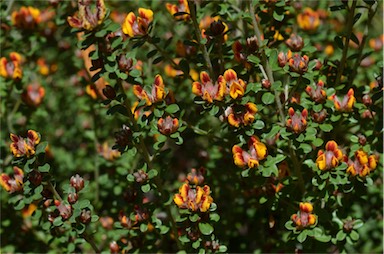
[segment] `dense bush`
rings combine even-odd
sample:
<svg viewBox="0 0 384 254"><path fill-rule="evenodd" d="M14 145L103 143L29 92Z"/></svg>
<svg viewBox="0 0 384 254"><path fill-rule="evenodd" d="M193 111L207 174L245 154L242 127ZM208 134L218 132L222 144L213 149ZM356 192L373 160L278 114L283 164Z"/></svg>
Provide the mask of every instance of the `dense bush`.
<svg viewBox="0 0 384 254"><path fill-rule="evenodd" d="M86 252L199 252L278 252L383 253L382 233L383 71L382 1L285 1L281 0L225 1L182 0L176 1L124 1L84 0L14 1L1 2L1 140L1 252L37 252L41 253Z"/></svg>

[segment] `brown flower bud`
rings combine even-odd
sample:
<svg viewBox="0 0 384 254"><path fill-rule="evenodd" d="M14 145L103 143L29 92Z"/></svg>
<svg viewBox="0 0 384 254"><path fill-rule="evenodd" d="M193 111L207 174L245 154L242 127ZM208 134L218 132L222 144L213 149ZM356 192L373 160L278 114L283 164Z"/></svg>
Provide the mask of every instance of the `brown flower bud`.
<svg viewBox="0 0 384 254"><path fill-rule="evenodd" d="M137 172L133 173L133 175L135 178L136 182L141 183L145 182L148 178L148 174L143 171L144 170L140 170Z"/></svg>
<svg viewBox="0 0 384 254"><path fill-rule="evenodd" d="M76 192L77 192L81 191L84 187L84 179L77 174L76 175L71 177L70 181L70 185L75 188Z"/></svg>
<svg viewBox="0 0 384 254"><path fill-rule="evenodd" d="M42 180L42 176L40 172L36 170L34 170L30 173L29 174L28 178L33 185L37 186L41 184Z"/></svg>
<svg viewBox="0 0 384 254"><path fill-rule="evenodd" d="M112 241L109 246L110 250L110 252L114 254L119 252L120 249L117 243L115 242L117 241Z"/></svg>
<svg viewBox="0 0 384 254"><path fill-rule="evenodd" d="M319 112L313 112L312 110L312 115L313 119L316 123L320 123L324 122L327 116L327 113L325 109L324 109Z"/></svg>
<svg viewBox="0 0 384 254"><path fill-rule="evenodd" d="M251 54L257 51L259 47L258 45L258 41L256 36L252 36L254 37L247 38L246 43L247 51L250 55Z"/></svg>
<svg viewBox="0 0 384 254"><path fill-rule="evenodd" d="M221 20L217 20L219 21L215 21L210 24L210 33L208 33L212 36L218 36L222 35L225 29L225 26Z"/></svg>
<svg viewBox="0 0 384 254"><path fill-rule="evenodd" d="M344 231L349 232L351 232L353 228L354 224L354 220L352 219L350 220L348 220L344 221L343 226Z"/></svg>
<svg viewBox="0 0 384 254"><path fill-rule="evenodd" d="M69 193L67 199L70 204L75 204L78 200L78 194L76 193Z"/></svg>
<svg viewBox="0 0 384 254"><path fill-rule="evenodd" d="M267 89L269 89L271 86L271 82L267 79L263 79L262 82L261 81L263 87Z"/></svg>
<svg viewBox="0 0 384 254"><path fill-rule="evenodd" d="M314 70L320 70L322 67L323 66L320 60L316 59L314 60L316 64L314 68Z"/></svg>
<svg viewBox="0 0 384 254"><path fill-rule="evenodd" d="M371 105L372 104L372 100L369 94L365 94L362 98L362 100L365 106L367 106L367 107Z"/></svg>
<svg viewBox="0 0 384 254"><path fill-rule="evenodd" d="M122 129L119 131L115 133L116 144L120 147L118 148L124 148L130 144L131 144L132 136L132 132L128 126L124 125L123 125Z"/></svg>
<svg viewBox="0 0 384 254"><path fill-rule="evenodd" d="M288 59L287 58L286 54L282 52L281 51L278 55L278 63L280 67L284 67L286 64Z"/></svg>
<svg viewBox="0 0 384 254"><path fill-rule="evenodd" d="M107 98L112 100L113 99L116 97L116 93L113 87L109 85L106 85L105 88L104 87L102 91L103 93Z"/></svg>
<svg viewBox="0 0 384 254"><path fill-rule="evenodd" d="M85 223L83 224L88 224L91 220L91 211L89 210L83 209L81 213L79 218L80 222Z"/></svg>
<svg viewBox="0 0 384 254"><path fill-rule="evenodd" d="M360 145L364 146L365 145L367 140L365 136L361 134L356 135L358 136L358 141Z"/></svg>
<svg viewBox="0 0 384 254"><path fill-rule="evenodd" d="M128 58L124 55L120 55L119 59L118 60L118 66L120 70L124 72L128 72L132 69L133 65L133 60L130 58Z"/></svg>
<svg viewBox="0 0 384 254"><path fill-rule="evenodd" d="M299 51L304 47L304 43L302 37L299 37L301 36L295 34L291 34L290 38L285 41L286 45L294 52L298 52Z"/></svg>

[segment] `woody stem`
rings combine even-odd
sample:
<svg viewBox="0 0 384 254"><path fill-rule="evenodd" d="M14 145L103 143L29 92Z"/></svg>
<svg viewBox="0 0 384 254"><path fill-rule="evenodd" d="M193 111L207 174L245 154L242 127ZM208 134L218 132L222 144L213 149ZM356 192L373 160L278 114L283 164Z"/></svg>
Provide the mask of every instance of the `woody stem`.
<svg viewBox="0 0 384 254"><path fill-rule="evenodd" d="M210 75L210 77L214 77L213 74L214 74L212 64L206 47L205 44L202 43L203 39L201 35L199 25L197 21L196 10L196 6L194 1L193 0L189 0L188 2L190 9L190 14L194 29L201 52L202 51L204 59L206 63L208 71Z"/></svg>

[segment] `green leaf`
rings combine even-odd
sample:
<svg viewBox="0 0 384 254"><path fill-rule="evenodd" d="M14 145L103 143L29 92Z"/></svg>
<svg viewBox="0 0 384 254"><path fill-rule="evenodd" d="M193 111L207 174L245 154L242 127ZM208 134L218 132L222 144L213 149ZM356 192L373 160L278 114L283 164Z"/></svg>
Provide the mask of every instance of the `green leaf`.
<svg viewBox="0 0 384 254"><path fill-rule="evenodd" d="M325 132L330 132L333 128L334 127L330 124L323 124L319 125L320 129Z"/></svg>
<svg viewBox="0 0 384 254"><path fill-rule="evenodd" d="M135 177L131 174L128 174L127 176L127 180L130 182L134 182L135 181Z"/></svg>
<svg viewBox="0 0 384 254"><path fill-rule="evenodd" d="M151 169L148 173L148 178L151 179L158 175L158 171L155 169Z"/></svg>
<svg viewBox="0 0 384 254"><path fill-rule="evenodd" d="M359 234L356 232L358 231L352 230L349 235L350 237L353 241L357 241L359 238Z"/></svg>
<svg viewBox="0 0 384 254"><path fill-rule="evenodd" d="M53 225L57 227L61 226L63 223L62 218L59 216L55 218L53 222Z"/></svg>
<svg viewBox="0 0 384 254"><path fill-rule="evenodd" d="M35 154L38 155L45 152L45 150L48 144L48 142L44 141L37 145Z"/></svg>
<svg viewBox="0 0 384 254"><path fill-rule="evenodd" d="M43 164L45 165L39 167L38 170L41 172L49 172L50 170L50 165L46 163L47 164Z"/></svg>
<svg viewBox="0 0 384 254"><path fill-rule="evenodd" d="M183 243L191 242L190 241L190 239L186 236L188 235L183 235L179 237L179 241Z"/></svg>
<svg viewBox="0 0 384 254"><path fill-rule="evenodd" d="M345 239L346 235L346 233L342 230L341 230L337 233L336 237L337 241L343 241Z"/></svg>
<svg viewBox="0 0 384 254"><path fill-rule="evenodd" d="M257 120L253 125L253 126L255 129L259 129L259 130L263 129L265 125L263 121L261 120Z"/></svg>
<svg viewBox="0 0 384 254"><path fill-rule="evenodd" d="M258 65L260 62L260 58L254 55L249 55L247 58L248 61L255 64L256 65Z"/></svg>
<svg viewBox="0 0 384 254"><path fill-rule="evenodd" d="M123 105L119 104L113 106L107 110L107 115L112 115L116 113L117 112L125 116L129 115L127 114L127 110Z"/></svg>
<svg viewBox="0 0 384 254"><path fill-rule="evenodd" d="M211 213L210 216L210 220L213 221L218 222L220 220L220 216L216 213Z"/></svg>
<svg viewBox="0 0 384 254"><path fill-rule="evenodd" d="M305 154L309 153L313 150L311 145L305 143L301 143L299 147L299 149L302 149Z"/></svg>
<svg viewBox="0 0 384 254"><path fill-rule="evenodd" d="M195 250L196 249L200 247L200 243L202 243L198 240L194 242L193 241L192 246Z"/></svg>
<svg viewBox="0 0 384 254"><path fill-rule="evenodd" d="M151 189L151 187L149 183L141 186L141 190L145 193L149 192Z"/></svg>
<svg viewBox="0 0 384 254"><path fill-rule="evenodd" d="M189 216L190 221L193 222L198 222L196 221L200 220L200 216L198 214L194 214L194 215Z"/></svg>
<svg viewBox="0 0 384 254"><path fill-rule="evenodd" d="M315 235L315 239L319 241L320 242L329 242L332 238L331 236L322 234L320 235Z"/></svg>
<svg viewBox="0 0 384 254"><path fill-rule="evenodd" d="M321 145L325 142L320 138L315 138L317 139L313 140L312 144L316 147L322 146Z"/></svg>
<svg viewBox="0 0 384 254"><path fill-rule="evenodd" d="M361 228L364 224L364 222L362 220L358 219L355 221L354 220L353 229L357 229Z"/></svg>
<svg viewBox="0 0 384 254"><path fill-rule="evenodd" d="M204 235L208 235L212 234L214 230L212 226L208 223L206 223L200 222L198 225L200 232Z"/></svg>
<svg viewBox="0 0 384 254"><path fill-rule="evenodd" d="M173 114L179 111L180 109L178 105L176 104L172 104L168 106L167 107L165 110L167 113Z"/></svg>
<svg viewBox="0 0 384 254"><path fill-rule="evenodd" d="M297 240L301 243L302 243L306 240L307 236L307 232L308 231L304 230L297 236Z"/></svg>
<svg viewBox="0 0 384 254"><path fill-rule="evenodd" d="M284 14L281 15L279 14L275 11L274 13L273 11L273 18L278 21L282 21L284 18Z"/></svg>
<svg viewBox="0 0 384 254"><path fill-rule="evenodd" d="M274 101L274 95L272 94L273 93L267 92L263 94L262 98L262 102L267 105L272 104Z"/></svg>
<svg viewBox="0 0 384 254"><path fill-rule="evenodd" d="M143 222L140 226L140 231L144 233L145 232L148 230L148 225L144 223Z"/></svg>
<svg viewBox="0 0 384 254"><path fill-rule="evenodd" d="M219 252L223 253L227 252L227 247L224 245L220 245L219 250Z"/></svg>

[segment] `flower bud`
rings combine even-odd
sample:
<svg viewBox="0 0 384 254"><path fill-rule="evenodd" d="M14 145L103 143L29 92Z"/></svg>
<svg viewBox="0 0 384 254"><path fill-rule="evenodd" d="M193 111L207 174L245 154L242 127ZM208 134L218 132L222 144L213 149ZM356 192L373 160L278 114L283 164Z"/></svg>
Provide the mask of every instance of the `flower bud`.
<svg viewBox="0 0 384 254"><path fill-rule="evenodd" d="M76 175L71 177L70 181L70 185L75 188L76 192L77 192L81 191L84 187L84 179L77 174Z"/></svg>
<svg viewBox="0 0 384 254"><path fill-rule="evenodd" d="M367 105L367 107L371 105L372 104L372 100L369 94L365 94L362 99L363 102L366 107Z"/></svg>
<svg viewBox="0 0 384 254"><path fill-rule="evenodd" d="M141 183L145 182L148 178L148 174L143 171L144 170L140 170L137 172L133 173L133 175L135 178L136 182Z"/></svg>
<svg viewBox="0 0 384 254"><path fill-rule="evenodd" d="M285 41L286 45L294 52L300 51L304 46L304 43L302 37L299 37L301 36L295 34L291 34L290 38Z"/></svg>
<svg viewBox="0 0 384 254"><path fill-rule="evenodd" d="M67 199L70 204L75 204L78 200L78 194L76 193L70 193L69 192L68 197Z"/></svg>
<svg viewBox="0 0 384 254"><path fill-rule="evenodd" d="M117 241L112 241L109 246L110 250L110 252L114 254L119 252L120 249L117 243L115 242Z"/></svg>
<svg viewBox="0 0 384 254"><path fill-rule="evenodd" d="M121 71L125 72L129 72L132 69L133 65L133 60L130 58L128 58L124 55L120 55L119 59L118 60L118 67Z"/></svg>
<svg viewBox="0 0 384 254"><path fill-rule="evenodd" d="M261 81L263 87L267 89L269 89L271 86L271 82L267 79L263 79L262 82Z"/></svg>
<svg viewBox="0 0 384 254"><path fill-rule="evenodd" d="M222 21L220 20L216 21L213 21L210 25L210 35L214 36L218 36L222 35L225 29L225 27Z"/></svg>
<svg viewBox="0 0 384 254"><path fill-rule="evenodd" d="M28 178L33 185L37 186L41 184L42 180L42 176L40 172L36 170L33 170L30 174L29 172L29 176Z"/></svg>
<svg viewBox="0 0 384 254"><path fill-rule="evenodd" d="M85 223L83 224L88 224L91 220L91 211L89 210L83 209L81 213L79 218L80 222Z"/></svg>
<svg viewBox="0 0 384 254"><path fill-rule="evenodd" d="M282 52L281 51L278 55L278 63L280 67L284 67L286 64L288 59L287 58L286 54Z"/></svg>
<svg viewBox="0 0 384 254"><path fill-rule="evenodd" d="M365 145L367 140L365 136L361 134L356 135L358 136L358 141L360 145L364 146Z"/></svg>

